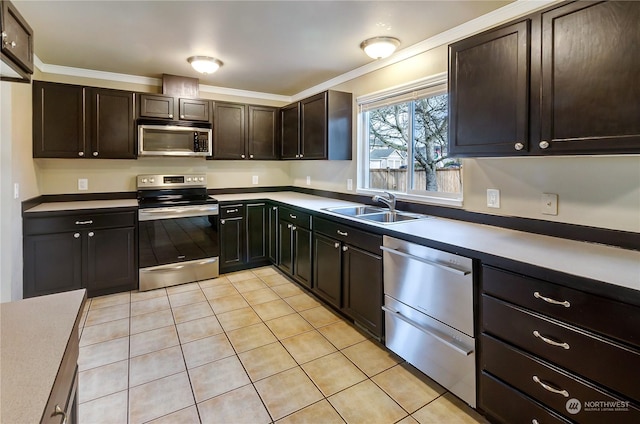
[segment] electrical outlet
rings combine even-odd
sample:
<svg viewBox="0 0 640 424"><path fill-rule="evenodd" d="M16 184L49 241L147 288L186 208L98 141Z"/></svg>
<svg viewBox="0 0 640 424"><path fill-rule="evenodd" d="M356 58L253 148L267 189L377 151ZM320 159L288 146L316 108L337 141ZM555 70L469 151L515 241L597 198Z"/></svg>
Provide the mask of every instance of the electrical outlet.
<svg viewBox="0 0 640 424"><path fill-rule="evenodd" d="M307 185L311 185L311 178L312 177L308 176L306 178L306 183Z"/></svg>
<svg viewBox="0 0 640 424"><path fill-rule="evenodd" d="M84 178L80 178L79 180L78 178L78 190L82 190L83 191L88 190L88 179Z"/></svg>
<svg viewBox="0 0 640 424"><path fill-rule="evenodd" d="M252 177L252 184L256 185L259 184L259 176L255 175L253 176Z"/></svg>
<svg viewBox="0 0 640 424"><path fill-rule="evenodd" d="M351 191L352 189L353 191L353 180L351 179L347 179L347 190Z"/></svg>
<svg viewBox="0 0 640 424"><path fill-rule="evenodd" d="M19 183L14 183L14 199L19 199Z"/></svg>
<svg viewBox="0 0 640 424"><path fill-rule="evenodd" d="M541 199L541 210L542 214L549 215L558 215L558 194L543 193Z"/></svg>
<svg viewBox="0 0 640 424"><path fill-rule="evenodd" d="M487 189L487 207L494 208L500 208L500 190L496 189Z"/></svg>

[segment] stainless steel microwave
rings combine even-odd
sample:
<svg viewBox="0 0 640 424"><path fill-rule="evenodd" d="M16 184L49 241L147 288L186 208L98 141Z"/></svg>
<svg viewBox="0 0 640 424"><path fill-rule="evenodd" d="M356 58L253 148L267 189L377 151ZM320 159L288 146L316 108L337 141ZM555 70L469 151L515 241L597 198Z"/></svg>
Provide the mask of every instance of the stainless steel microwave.
<svg viewBox="0 0 640 424"><path fill-rule="evenodd" d="M164 156L197 157L204 157L212 155L212 130L210 126L206 127L174 125L166 123L166 125L160 124L138 124L138 156Z"/></svg>

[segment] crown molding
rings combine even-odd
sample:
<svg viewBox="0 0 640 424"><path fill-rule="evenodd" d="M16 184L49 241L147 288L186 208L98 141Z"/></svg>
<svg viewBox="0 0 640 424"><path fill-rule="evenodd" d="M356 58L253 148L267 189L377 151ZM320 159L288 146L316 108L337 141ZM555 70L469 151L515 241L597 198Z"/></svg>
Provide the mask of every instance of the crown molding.
<svg viewBox="0 0 640 424"><path fill-rule="evenodd" d="M372 62L290 96L228 88L201 84L199 90L210 93L253 98L290 103L296 101L372 72L405 60L440 46L448 44L506 22L512 19L528 14L562 0L516 0L516 1L465 23L398 51L390 57ZM115 73L56 65L46 64L34 54L34 63L36 67L45 73L91 78L144 85L161 86L161 79L153 78L134 75Z"/></svg>

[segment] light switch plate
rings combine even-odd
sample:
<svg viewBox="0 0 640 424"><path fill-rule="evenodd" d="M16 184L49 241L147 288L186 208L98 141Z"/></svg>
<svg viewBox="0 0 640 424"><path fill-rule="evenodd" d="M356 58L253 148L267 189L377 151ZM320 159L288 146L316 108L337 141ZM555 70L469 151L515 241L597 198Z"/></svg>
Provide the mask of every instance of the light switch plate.
<svg viewBox="0 0 640 424"><path fill-rule="evenodd" d="M78 190L82 190L83 191L88 190L88 179L84 178L80 178L79 180L78 178Z"/></svg>
<svg viewBox="0 0 640 424"><path fill-rule="evenodd" d="M558 215L558 195L549 193L543 193L541 199L541 210L542 214L549 215Z"/></svg>
<svg viewBox="0 0 640 424"><path fill-rule="evenodd" d="M15 199L19 199L19 183L14 183L14 194L13 198Z"/></svg>
<svg viewBox="0 0 640 424"><path fill-rule="evenodd" d="M306 183L307 185L311 185L311 178L312 177L308 176L306 178Z"/></svg>
<svg viewBox="0 0 640 424"><path fill-rule="evenodd" d="M256 185L259 184L259 176L255 175L253 176L252 177L252 184Z"/></svg>
<svg viewBox="0 0 640 424"><path fill-rule="evenodd" d="M347 190L351 191L352 189L353 191L353 180L351 179L347 179Z"/></svg>
<svg viewBox="0 0 640 424"><path fill-rule="evenodd" d="M487 189L487 207L494 208L500 208L500 190L496 189Z"/></svg>

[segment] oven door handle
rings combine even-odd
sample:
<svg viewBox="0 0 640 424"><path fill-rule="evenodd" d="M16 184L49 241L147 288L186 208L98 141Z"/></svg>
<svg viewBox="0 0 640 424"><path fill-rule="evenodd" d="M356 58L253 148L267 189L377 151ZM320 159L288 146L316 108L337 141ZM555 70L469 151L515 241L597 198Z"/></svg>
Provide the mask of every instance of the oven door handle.
<svg viewBox="0 0 640 424"><path fill-rule="evenodd" d="M399 319L425 333L435 338L463 355L468 356L474 352L474 349L470 349L451 337L443 336L440 331L439 331L417 323L401 314L400 312L389 308L385 306L382 306L382 310L393 315L394 317Z"/></svg>
<svg viewBox="0 0 640 424"><path fill-rule="evenodd" d="M410 259L422 262L429 265L434 266L447 271L460 275L464 276L469 275L472 271L463 270L447 265L434 261L423 258L401 251L397 249L391 248L384 246L380 246L380 249L386 252L400 256Z"/></svg>

